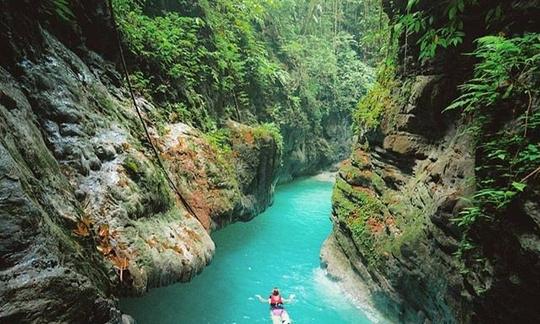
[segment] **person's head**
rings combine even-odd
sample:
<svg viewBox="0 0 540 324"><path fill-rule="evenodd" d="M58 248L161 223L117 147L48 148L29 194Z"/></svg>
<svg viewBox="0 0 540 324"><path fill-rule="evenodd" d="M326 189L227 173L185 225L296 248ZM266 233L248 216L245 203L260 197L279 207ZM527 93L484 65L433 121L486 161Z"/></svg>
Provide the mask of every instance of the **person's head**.
<svg viewBox="0 0 540 324"><path fill-rule="evenodd" d="M272 293L272 295L277 296L279 295L279 289L276 287L274 287Z"/></svg>

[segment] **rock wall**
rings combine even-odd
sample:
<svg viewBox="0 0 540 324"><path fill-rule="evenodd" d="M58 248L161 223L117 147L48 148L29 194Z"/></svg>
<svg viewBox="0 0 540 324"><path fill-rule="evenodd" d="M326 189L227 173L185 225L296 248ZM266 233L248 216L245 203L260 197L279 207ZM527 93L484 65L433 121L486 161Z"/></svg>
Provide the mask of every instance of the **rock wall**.
<svg viewBox="0 0 540 324"><path fill-rule="evenodd" d="M282 130L284 143L283 164L279 172L279 182L285 182L290 181L294 178L299 176L312 175L322 170L329 169L335 169L335 165L348 157L351 150L353 134L351 124L351 118L348 114L338 113L332 113L323 120L320 126L323 130L323 137L318 137L301 129L290 129L286 127Z"/></svg>
<svg viewBox="0 0 540 324"><path fill-rule="evenodd" d="M414 39L401 39L397 83L391 90L396 108L387 111L378 129L368 134L368 143L361 139L353 145L353 154L340 168L333 194L333 231L323 248L321 257L330 275L337 279L355 277L357 281L352 289L367 289L371 294L370 301L392 320L405 323L497 323L536 322L540 320L540 313L533 303L539 300L540 276L540 238L538 210L538 182L532 182L529 191L516 201L500 223L480 229L479 241L485 262L481 266L466 270L456 254L463 234L453 221L470 204L467 198L475 191L474 176L478 163L475 139L466 130L466 121L457 113L443 113L443 109L458 95L458 87L471 73L473 62L460 54L471 50L476 30L485 28L472 11L467 18L466 33L469 37L459 49L439 52L433 60L422 66L417 64L418 49ZM506 16L513 20L507 26L516 33L528 29L538 6L532 1L516 1ZM391 17L405 12L406 1L386 2L386 10ZM483 1L479 7L487 10L497 3ZM427 0L420 5L429 6Z"/></svg>
<svg viewBox="0 0 540 324"><path fill-rule="evenodd" d="M0 1L0 49L0 322L13 323L83 322L102 323L123 321L115 297L124 294L142 294L149 288L191 279L210 262L215 248L208 231L233 221L249 219L266 208L271 202L281 154L275 138L247 126L233 123L229 125L233 141L231 151L223 152L199 131L182 124L166 125L164 130L150 127L150 132L168 172L195 212L195 217L188 212L169 185L149 146L116 66L109 59L115 59L109 13L104 1L72 1L75 17L67 23L48 17L48 1L36 5L33 1ZM159 108L139 96L138 101L150 126L152 111ZM241 136L252 139L246 143Z"/></svg>

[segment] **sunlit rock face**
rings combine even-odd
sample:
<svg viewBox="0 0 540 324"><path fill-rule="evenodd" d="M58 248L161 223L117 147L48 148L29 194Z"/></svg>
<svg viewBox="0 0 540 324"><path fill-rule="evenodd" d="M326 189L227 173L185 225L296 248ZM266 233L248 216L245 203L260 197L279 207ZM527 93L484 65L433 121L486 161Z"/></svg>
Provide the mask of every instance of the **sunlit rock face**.
<svg viewBox="0 0 540 324"><path fill-rule="evenodd" d="M430 62L421 66L416 61L418 50L415 40L408 39L409 48L402 37L400 44L397 84L391 90L394 107L388 107L378 129L353 144L353 153L340 167L333 195L333 231L322 252L323 264L334 278L348 280L353 276L357 281L352 290L370 290L372 303L394 320L406 323L486 323L535 322L540 320L540 313L532 301L540 300L540 250L538 209L538 182L531 182L529 191L520 197L500 223L480 230L477 235L481 263L466 269L457 254L463 235L455 220L471 204L468 199L475 190L475 170L479 165L475 141L471 133L466 131L466 122L459 113L442 112L458 94L458 87L472 69L474 63L462 57L459 51L442 51ZM507 14L525 25L513 24L514 28L529 28L531 1L515 1L514 11ZM391 16L405 12L406 0L384 6ZM465 30L471 36L475 31ZM485 6L494 4L483 1Z"/></svg>
<svg viewBox="0 0 540 324"><path fill-rule="evenodd" d="M215 248L209 234L211 230L237 220L248 220L265 209L271 202L281 155L275 137L259 132L254 137L252 127L233 123L229 125L233 143L227 160L202 133L184 124L165 125L164 130L155 129L150 117L157 107L140 96L136 98L144 119L148 122L150 135L167 173L196 214L189 213L171 186L152 152L116 66L102 57L111 57L113 42L106 46L95 39L96 28L112 33L107 24L98 25L108 19L105 3L100 1L75 2L74 30L62 39L55 36L58 31L54 26L38 26L33 19L39 16L30 3L0 3L2 56L0 76L0 322L118 322L122 320L115 297L124 294L142 294L150 288L191 279L210 262ZM103 42L111 41L104 35Z"/></svg>

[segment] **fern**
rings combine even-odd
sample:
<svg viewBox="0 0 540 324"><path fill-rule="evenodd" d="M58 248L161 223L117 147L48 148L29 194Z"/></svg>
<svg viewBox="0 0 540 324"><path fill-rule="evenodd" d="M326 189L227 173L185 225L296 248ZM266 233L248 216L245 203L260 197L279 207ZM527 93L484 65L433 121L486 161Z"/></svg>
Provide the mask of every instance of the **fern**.
<svg viewBox="0 0 540 324"><path fill-rule="evenodd" d="M472 79L460 87L461 94L446 110L460 109L467 118L474 121L469 127L474 128L477 141L477 190L472 199L473 206L464 210L454 221L464 232L463 244L471 243L470 230L481 222L495 222L503 216L513 201L529 187L528 181L540 166L540 109L533 104L534 98L538 98L540 86L539 70L540 66L540 34L527 34L519 37L507 38L500 36L486 36L476 40L477 48L471 55L477 59ZM471 246L460 248L460 256L471 250Z"/></svg>
<svg viewBox="0 0 540 324"><path fill-rule="evenodd" d="M464 29L464 25L462 17L466 8L477 4L477 0L446 0L441 4L437 4L428 10L417 10L418 0L409 0L406 7L407 13L399 18L397 25L398 32L405 32L407 37L412 34L419 34L417 43L420 47L419 60L424 61L434 57L439 48L444 48L455 47L462 43L465 36Z"/></svg>
<svg viewBox="0 0 540 324"><path fill-rule="evenodd" d="M477 49L472 53L479 61L475 68L474 78L460 87L462 95L449 106L447 110L460 108L467 112L473 111L479 107L489 108L503 99L509 98L516 94L525 93L536 90L528 84L528 79L537 72L540 58L538 53L530 53L539 51L540 39L540 34L528 34L527 36L507 39L501 36L486 36L477 40Z"/></svg>
<svg viewBox="0 0 540 324"><path fill-rule="evenodd" d="M71 8L70 0L46 0L43 5L43 9L46 14L50 16L55 16L59 17L62 21L72 21L75 17L73 12Z"/></svg>

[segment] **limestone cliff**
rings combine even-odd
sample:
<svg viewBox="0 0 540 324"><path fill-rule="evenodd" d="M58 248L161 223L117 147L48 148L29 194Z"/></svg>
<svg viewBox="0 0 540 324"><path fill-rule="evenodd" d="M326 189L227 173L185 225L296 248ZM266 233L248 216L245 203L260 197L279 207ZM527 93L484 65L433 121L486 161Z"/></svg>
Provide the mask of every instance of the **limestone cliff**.
<svg viewBox="0 0 540 324"><path fill-rule="evenodd" d="M320 126L323 130L323 136L313 136L310 130L294 129L286 127L283 131L284 146L283 159L283 165L279 172L279 182L285 182L290 181L295 177L308 175L312 175L322 170L332 168L333 165L347 158L350 153L353 135L351 124L351 119L348 113L332 113L323 120Z"/></svg>
<svg viewBox="0 0 540 324"><path fill-rule="evenodd" d="M0 256L0 322L18 323L79 322L121 322L121 314L117 308L116 296L124 294L141 294L149 288L189 280L208 264L214 252L214 245L209 236L210 230L237 220L247 220L264 210L271 202L281 154L276 138L263 130L235 123L228 124L232 142L223 149L200 131L181 123L165 125L164 129L155 129L149 116L159 107L139 96L137 100L168 173L196 214L191 216L168 184L164 173L157 164L115 64L115 44L106 1L72 1L74 17L68 23L48 17L47 1L37 6L33 1L0 1L0 13Z"/></svg>
<svg viewBox="0 0 540 324"><path fill-rule="evenodd" d="M309 132L297 129L284 129L283 134L284 145L283 150L283 165L279 172L279 182L285 182L290 181L295 177L308 175L312 175L323 170L335 168L334 165L347 158L350 153L353 135L350 116L347 114L336 113L329 116L323 121L321 126L324 130L324 136L320 137L314 136Z"/></svg>
<svg viewBox="0 0 540 324"><path fill-rule="evenodd" d="M478 173L486 159L473 133L466 131L470 121L458 113L443 111L459 93L458 88L472 73L474 62L462 53L471 52L478 30L487 29L480 13L497 7L498 2L481 1L476 10L465 13L465 41L461 47L438 52L435 58L422 65L418 63L419 48L414 37L401 37L399 41L399 63L396 81L390 84L391 105L387 105L380 126L354 144L352 156L340 167L333 195L333 232L323 247L322 258L331 275L338 279L356 277L358 289L369 289L372 303L393 320L406 323L494 323L539 322L540 313L535 305L540 298L540 220L538 216L538 179L530 178L526 191L519 195L498 221L482 223L469 233L476 244L475 260L464 265L459 253L464 233L455 221L470 204L469 199L476 189L474 179L482 177ZM538 1L514 1L506 7L505 33L510 34L537 30ZM386 2L386 11L393 17L404 14L407 1ZM538 97L528 101L516 101L511 104L522 111L538 109ZM498 119L500 129L516 123L508 113ZM429 8L429 1L420 1L421 8ZM534 130L533 138L538 143L538 133ZM511 126L507 130L508 137L512 134Z"/></svg>

